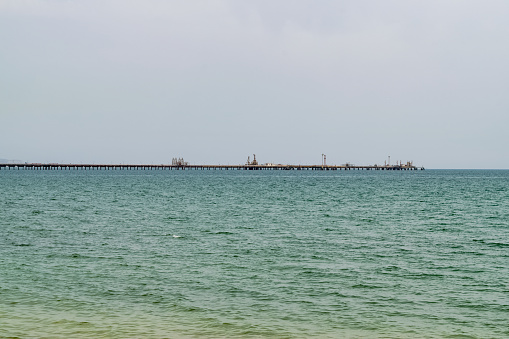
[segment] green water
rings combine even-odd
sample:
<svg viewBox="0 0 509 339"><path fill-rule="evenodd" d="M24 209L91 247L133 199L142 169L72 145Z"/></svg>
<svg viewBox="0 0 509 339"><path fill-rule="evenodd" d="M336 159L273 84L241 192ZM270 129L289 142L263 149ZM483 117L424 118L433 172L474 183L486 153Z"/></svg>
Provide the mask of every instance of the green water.
<svg viewBox="0 0 509 339"><path fill-rule="evenodd" d="M105 171L54 171L0 170L0 337L39 338L347 338L509 338L509 171L438 171L397 172L349 171L327 172L303 171Z"/></svg>

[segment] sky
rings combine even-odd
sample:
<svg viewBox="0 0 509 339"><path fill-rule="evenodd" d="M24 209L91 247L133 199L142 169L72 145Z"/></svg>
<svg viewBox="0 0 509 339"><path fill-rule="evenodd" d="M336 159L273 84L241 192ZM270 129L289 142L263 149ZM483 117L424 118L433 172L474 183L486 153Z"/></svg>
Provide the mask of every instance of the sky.
<svg viewBox="0 0 509 339"><path fill-rule="evenodd" d="M0 158L31 162L168 164L173 157L181 157L193 164L242 164L255 153L259 163L321 164L321 154L327 154L327 164L382 165L389 155L392 163L399 160L428 168L480 168L509 169L509 19L509 1L447 0L410 1L406 0L277 0L209 0L205 1L139 0L0 0Z"/></svg>

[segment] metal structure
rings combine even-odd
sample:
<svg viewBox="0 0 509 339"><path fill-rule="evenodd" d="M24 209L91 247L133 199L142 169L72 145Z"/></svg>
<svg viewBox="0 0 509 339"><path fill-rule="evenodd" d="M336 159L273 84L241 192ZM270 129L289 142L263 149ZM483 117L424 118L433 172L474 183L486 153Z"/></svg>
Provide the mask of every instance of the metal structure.
<svg viewBox="0 0 509 339"><path fill-rule="evenodd" d="M246 163L246 166L254 166L258 165L258 163L256 159L256 155L254 153L253 156L253 161L250 161L250 159L249 155Z"/></svg>
<svg viewBox="0 0 509 339"><path fill-rule="evenodd" d="M187 162L185 162L183 158L172 158L172 166L187 166L190 164Z"/></svg>
<svg viewBox="0 0 509 339"><path fill-rule="evenodd" d="M49 164L35 163L5 164L0 164L0 170L325 170L329 171L342 170L390 170L399 171L424 170L424 167L416 167L411 162L401 165L387 165L381 166L377 165L359 166L353 165L348 163L344 165L293 165L273 164L257 165L259 164L233 165L191 165L185 162L180 165L177 159L177 164L168 165L162 164L158 165L136 164L63 164L53 163Z"/></svg>
<svg viewBox="0 0 509 339"><path fill-rule="evenodd" d="M172 158L172 164L149 165L145 164L83 164L35 163L0 163L0 170L328 170L395 170L424 170L424 167L417 167L413 165L413 161L408 161L404 165L401 160L395 165L390 165L390 156L383 166L376 165L358 166L348 163L339 166L326 164L326 155L322 154L322 165L289 165L268 163L264 164L259 164L254 153L252 162L249 156L246 165L191 165L182 158Z"/></svg>

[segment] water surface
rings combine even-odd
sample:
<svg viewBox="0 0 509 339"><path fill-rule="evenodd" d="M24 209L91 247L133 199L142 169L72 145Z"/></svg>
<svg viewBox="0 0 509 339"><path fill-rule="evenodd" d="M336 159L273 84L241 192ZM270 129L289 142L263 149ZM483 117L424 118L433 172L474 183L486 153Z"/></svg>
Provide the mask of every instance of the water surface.
<svg viewBox="0 0 509 339"><path fill-rule="evenodd" d="M62 171L0 170L0 337L161 338L339 338L509 338L509 171L428 170L407 172L351 171L188 171L136 170Z"/></svg>

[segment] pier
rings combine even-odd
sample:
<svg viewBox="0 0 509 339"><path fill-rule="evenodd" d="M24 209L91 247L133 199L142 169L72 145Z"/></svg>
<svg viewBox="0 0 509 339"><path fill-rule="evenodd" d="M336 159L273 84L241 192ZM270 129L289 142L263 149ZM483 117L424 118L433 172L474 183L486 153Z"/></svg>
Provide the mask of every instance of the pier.
<svg viewBox="0 0 509 339"><path fill-rule="evenodd" d="M300 170L313 171L364 170L387 171L407 171L424 170L424 167L418 167L408 164L386 165L370 165L366 166L344 165L298 165L268 164L252 165L254 164L238 165L212 165L168 164L153 165L143 164L70 164L50 163L46 164L40 163L10 163L6 164L0 164L0 170L251 170Z"/></svg>

